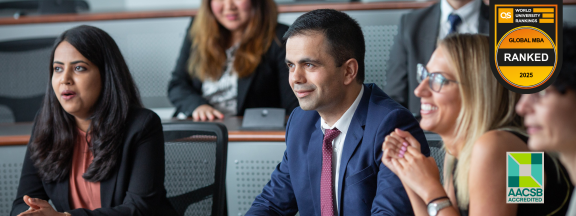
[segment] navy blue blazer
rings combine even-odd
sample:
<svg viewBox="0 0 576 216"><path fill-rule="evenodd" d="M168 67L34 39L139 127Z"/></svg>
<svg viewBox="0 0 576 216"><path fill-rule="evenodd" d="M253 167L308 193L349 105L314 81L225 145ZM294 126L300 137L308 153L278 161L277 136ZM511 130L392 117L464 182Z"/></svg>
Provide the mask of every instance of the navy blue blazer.
<svg viewBox="0 0 576 216"><path fill-rule="evenodd" d="M407 195L398 177L381 162L382 152L381 147L385 137L396 128L408 131L421 143L421 150L424 155L429 156L430 152L425 136L418 123L409 111L386 95L381 89L374 84L364 84L364 93L350 124L345 140L341 160L338 189L339 215L413 215L413 211ZM322 148L323 134L321 130L320 115L315 111L304 111L298 106L292 113L288 121L286 129L286 149L282 161L272 173L271 180L264 188L261 194L257 196L250 209L246 215L293 215L298 212L302 215L315 215L320 216L320 182L322 162Z"/></svg>

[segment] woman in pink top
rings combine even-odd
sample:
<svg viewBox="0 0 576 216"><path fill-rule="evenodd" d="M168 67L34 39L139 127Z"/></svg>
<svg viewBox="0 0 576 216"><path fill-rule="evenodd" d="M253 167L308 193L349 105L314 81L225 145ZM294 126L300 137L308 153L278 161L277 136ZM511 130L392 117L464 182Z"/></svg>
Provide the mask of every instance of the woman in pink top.
<svg viewBox="0 0 576 216"><path fill-rule="evenodd" d="M46 91L42 107L35 119L35 123L24 161L17 197L13 204L11 215L31 216L36 215L50 216L79 215L177 215L166 197L166 191L164 187L164 141L161 122L157 115L142 107L138 91L118 47L112 38L103 30L89 26L80 26L66 31L56 41L51 57L50 84ZM55 208L48 204L47 200L51 200Z"/></svg>

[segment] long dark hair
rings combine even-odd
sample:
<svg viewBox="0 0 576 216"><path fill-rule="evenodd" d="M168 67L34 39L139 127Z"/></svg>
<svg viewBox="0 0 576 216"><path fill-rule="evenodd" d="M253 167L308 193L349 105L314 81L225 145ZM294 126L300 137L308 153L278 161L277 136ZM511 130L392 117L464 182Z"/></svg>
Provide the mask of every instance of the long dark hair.
<svg viewBox="0 0 576 216"><path fill-rule="evenodd" d="M82 55L98 67L102 83L102 88L97 102L91 109L91 121L87 134L90 138L90 149L94 155L94 159L82 177L88 181L95 182L104 180L111 176L121 155L125 123L128 115L129 109L142 107L138 90L132 78L126 63L116 43L107 33L96 27L83 25L67 30L56 39L50 60L50 76L41 110L36 118L32 141L29 148L31 157L40 177L46 181L61 181L68 177L72 164L72 159L74 147L77 140L77 127L75 118L63 109L56 96L50 81L53 73L54 52L61 42L66 41L76 48Z"/></svg>

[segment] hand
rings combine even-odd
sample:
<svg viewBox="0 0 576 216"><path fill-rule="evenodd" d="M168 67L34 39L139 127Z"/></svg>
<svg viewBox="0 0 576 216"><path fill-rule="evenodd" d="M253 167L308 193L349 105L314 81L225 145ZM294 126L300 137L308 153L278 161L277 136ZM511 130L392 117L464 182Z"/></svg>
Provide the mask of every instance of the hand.
<svg viewBox="0 0 576 216"><path fill-rule="evenodd" d="M384 165L386 165L394 174L398 175L396 168L392 162L393 159L397 159L402 158L404 153L409 145L407 141L403 138L399 136L396 132L392 132L390 135L386 136L382 146L383 154L381 159Z"/></svg>
<svg viewBox="0 0 576 216"><path fill-rule="evenodd" d="M441 195L431 195L431 193L435 193L441 191L443 192L443 188L439 180L439 172L434 159L431 157L427 157L420 153L420 151L410 145L403 158L397 159L393 159L392 162L397 170L397 175L401 180L405 184L418 194L426 203L435 197L439 197Z"/></svg>
<svg viewBox="0 0 576 216"><path fill-rule="evenodd" d="M206 104L198 106L193 112L192 115L194 121L207 121L205 120L211 121L217 118L219 119L223 119L224 115L220 112L212 107L212 106Z"/></svg>
<svg viewBox="0 0 576 216"><path fill-rule="evenodd" d="M21 213L17 216L66 216L66 214L57 212L53 208L47 201L36 198L32 198L26 195L23 198L24 202L31 208L26 211Z"/></svg>
<svg viewBox="0 0 576 216"><path fill-rule="evenodd" d="M439 171L436 165L434 158L424 156L421 152L420 147L420 143L408 132L397 129L395 131L399 136L404 138L409 144L405 151L400 150L401 158L391 160L392 164L396 167L397 175L405 185L409 187L419 195L423 200L426 203L437 197L444 196L446 194L439 180Z"/></svg>

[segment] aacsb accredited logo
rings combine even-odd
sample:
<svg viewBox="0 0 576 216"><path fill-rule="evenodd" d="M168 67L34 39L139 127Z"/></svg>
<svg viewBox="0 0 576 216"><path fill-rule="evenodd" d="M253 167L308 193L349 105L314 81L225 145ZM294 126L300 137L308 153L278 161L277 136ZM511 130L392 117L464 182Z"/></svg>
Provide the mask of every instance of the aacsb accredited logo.
<svg viewBox="0 0 576 216"><path fill-rule="evenodd" d="M553 72L562 65L562 51L561 47L562 41L562 0L525 0L521 1L513 0L490 0L491 16L490 41L492 49L491 56L493 60L491 64L494 75L501 84L512 91L524 94L537 92L549 86L558 74Z"/></svg>
<svg viewBox="0 0 576 216"><path fill-rule="evenodd" d="M507 152L507 203L544 203L544 156L544 152Z"/></svg>

